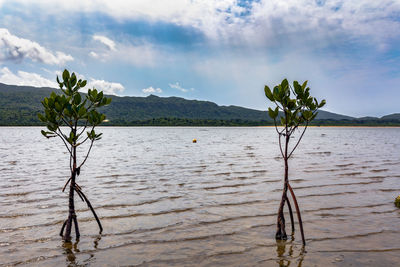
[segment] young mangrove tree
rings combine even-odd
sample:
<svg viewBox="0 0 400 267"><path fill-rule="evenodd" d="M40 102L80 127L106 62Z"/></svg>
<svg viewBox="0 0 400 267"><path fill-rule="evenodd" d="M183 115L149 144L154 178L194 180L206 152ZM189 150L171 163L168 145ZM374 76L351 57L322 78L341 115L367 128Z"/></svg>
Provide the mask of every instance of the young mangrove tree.
<svg viewBox="0 0 400 267"><path fill-rule="evenodd" d="M95 89L89 89L87 94L84 98L78 91L86 85L86 80L77 79L75 73L70 74L66 69L62 75L63 80L61 83L57 75L57 82L60 88L60 94L52 92L50 96L45 98L42 102L44 109L44 114L38 114L39 119L46 124L47 131L42 130L41 132L46 138L59 137L62 141L65 147L68 152L70 165L70 177L65 184L62 190L63 192L69 183L69 213L61 228L60 234L66 242L71 240L71 235L72 223L75 227L76 240L80 236L77 217L75 212L74 199L74 192L86 203L92 212L102 233L102 226L90 202L76 181L82 167L88 158L94 142L100 139L102 134L95 132L95 127L102 123L105 119L105 115L98 112L97 108L110 104L112 98L107 98L103 96L103 92L99 92ZM77 148L89 141L87 150L83 154L79 163L78 158Z"/></svg>
<svg viewBox="0 0 400 267"><path fill-rule="evenodd" d="M281 83L274 87L272 92L268 86L264 87L266 97L276 105L275 109L269 108L268 111L269 116L274 120L275 128L278 136L280 152L283 158L285 167L284 172L284 180L282 196L279 207L277 217L277 226L276 239L281 240L287 240L287 235L285 229L285 220L283 211L285 203L287 203L292 227L292 233L294 233L294 224L292 208L286 192L289 190L295 206L298 218L303 243L305 246L305 240L300 210L293 190L289 182L288 171L289 169L288 162L293 153L298 146L309 124L317 115L317 110L325 105L325 99L319 103L316 98L310 96L310 89L307 85L307 81L301 85L295 80L292 87L285 78ZM291 137L299 127L303 127L300 135L293 146L289 148Z"/></svg>

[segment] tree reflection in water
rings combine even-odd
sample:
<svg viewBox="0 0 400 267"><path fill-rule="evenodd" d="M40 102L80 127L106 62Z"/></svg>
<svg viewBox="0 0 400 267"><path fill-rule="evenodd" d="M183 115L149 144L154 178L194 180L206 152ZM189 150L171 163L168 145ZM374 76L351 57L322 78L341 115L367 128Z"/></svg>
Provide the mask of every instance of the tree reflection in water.
<svg viewBox="0 0 400 267"><path fill-rule="evenodd" d="M64 241L63 242L62 246L64 250L64 254L66 255L66 261L68 265L66 266L71 267L76 266L80 266L79 262L77 261L76 256L75 254L80 252L79 247L78 249L79 240L79 238L75 243ZM94 258L94 253L97 249L99 244L99 242L101 239L101 235L97 235L93 242L93 247L94 249L92 253L90 253L90 257L84 261L85 263L86 264L91 262Z"/></svg>
<svg viewBox="0 0 400 267"><path fill-rule="evenodd" d="M76 258L75 254L76 252L80 252L78 248L79 239L77 241L73 243L68 241L63 241L63 245L62 246L64 250L64 254L66 255L66 259L69 267L76 266Z"/></svg>
<svg viewBox="0 0 400 267"><path fill-rule="evenodd" d="M101 239L101 235L100 234L95 238L94 243L94 249L97 250L99 242Z"/></svg>
<svg viewBox="0 0 400 267"><path fill-rule="evenodd" d="M296 246L293 241L279 240L276 241L277 247L277 254L279 267L286 267L291 266L291 263L296 264L297 267L302 267L306 251L304 246L302 246L300 251L298 255L294 255L294 250ZM287 249L287 255L286 253L285 255L286 251ZM286 248L288 245L288 249Z"/></svg>

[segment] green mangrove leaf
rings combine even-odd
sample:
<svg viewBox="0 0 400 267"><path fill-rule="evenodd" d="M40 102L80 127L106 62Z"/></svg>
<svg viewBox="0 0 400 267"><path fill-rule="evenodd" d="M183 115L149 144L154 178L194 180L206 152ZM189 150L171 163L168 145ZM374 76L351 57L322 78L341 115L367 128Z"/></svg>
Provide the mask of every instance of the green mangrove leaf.
<svg viewBox="0 0 400 267"><path fill-rule="evenodd" d="M63 72L63 74L62 74L64 82L68 80L70 76L70 75L67 69L66 68Z"/></svg>

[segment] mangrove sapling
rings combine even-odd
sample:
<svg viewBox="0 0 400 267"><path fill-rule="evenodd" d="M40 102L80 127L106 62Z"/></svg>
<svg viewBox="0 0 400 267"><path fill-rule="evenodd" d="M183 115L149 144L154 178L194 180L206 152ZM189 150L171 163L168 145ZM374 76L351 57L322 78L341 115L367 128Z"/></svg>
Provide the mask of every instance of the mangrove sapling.
<svg viewBox="0 0 400 267"><path fill-rule="evenodd" d="M102 123L106 118L104 114L98 112L97 108L110 104L111 98L104 97L102 91L98 92L95 88L89 90L84 100L82 96L78 91L85 86L88 81L79 79L78 81L75 73L71 74L65 69L62 75L63 80L61 83L57 75L57 82L60 88L60 94L52 92L50 96L45 98L42 102L44 109L44 114L38 114L39 119L46 124L48 131L40 131L46 138L59 137L62 141L69 155L70 177L65 184L62 190L63 192L69 183L69 213L61 228L60 235L66 241L70 241L71 237L72 223L75 227L76 239L79 239L80 235L77 217L75 212L74 199L74 193L75 191L82 201L86 202L89 208L92 212L98 224L101 233L103 229L96 213L86 195L82 192L82 188L77 184L76 179L80 174L81 168L89 157L94 142L100 139L102 134L95 132L95 127ZM77 148L86 143L88 142L89 148L84 152L82 161L78 163L78 157ZM69 130L69 134L65 133Z"/></svg>
<svg viewBox="0 0 400 267"><path fill-rule="evenodd" d="M316 98L310 96L310 89L307 85L307 80L301 85L295 80L292 87L285 78L281 83L274 87L272 92L268 86L264 88L266 97L276 105L275 109L268 108L268 114L274 121L275 128L278 135L279 145L280 152L283 158L285 167L284 174L284 182L282 196L279 207L277 217L277 225L276 240L287 240L287 235L285 229L285 220L283 211L285 203L287 203L291 221L292 229L292 233L294 233L294 224L292 208L286 192L289 190L295 206L303 243L305 246L305 240L300 210L293 190L289 183L288 170L288 161L299 144L309 124L317 115L317 110L325 105L326 101L324 99L319 103ZM303 128L293 148L289 148L290 138L301 125ZM290 98L292 94L295 98ZM280 117L278 122L277 117Z"/></svg>

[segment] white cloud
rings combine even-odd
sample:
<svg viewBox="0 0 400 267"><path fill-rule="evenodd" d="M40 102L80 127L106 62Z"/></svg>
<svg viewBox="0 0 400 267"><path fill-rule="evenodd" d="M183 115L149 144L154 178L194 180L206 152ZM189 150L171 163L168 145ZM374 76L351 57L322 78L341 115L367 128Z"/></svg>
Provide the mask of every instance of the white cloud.
<svg viewBox="0 0 400 267"><path fill-rule="evenodd" d="M264 0L253 4L251 15L249 17L250 23L246 23L245 27L243 31L249 42L267 43L277 45L281 42L291 42L295 43L307 41L320 40L325 40L325 42L331 42L339 36L348 36L355 37L372 36L375 41L395 36L399 36L400 32L399 28L400 24L398 20L394 19L400 10L400 4L390 0L366 1L344 1L340 0L326 1L296 0L285 1L275 0Z"/></svg>
<svg viewBox="0 0 400 267"><path fill-rule="evenodd" d="M182 87L177 81L176 83L170 84L169 85L171 88L176 89L184 93L186 93L190 91L194 91L194 88L187 89Z"/></svg>
<svg viewBox="0 0 400 267"><path fill-rule="evenodd" d="M10 60L11 61L21 61L26 58L28 58L35 62L40 62L51 65L60 65L64 64L68 61L72 61L73 57L58 51L54 54L42 46L37 43L27 39L21 38L11 34L8 30L4 28L0 28L0 61Z"/></svg>
<svg viewBox="0 0 400 267"><path fill-rule="evenodd" d="M51 13L55 15L62 10L67 12L102 13L114 18L119 21L124 20L137 20L160 21L175 24L181 26L187 26L196 28L206 33L207 35L216 37L221 34L220 25L228 25L232 23L237 23L240 19L237 15L245 11L245 8L239 6L237 0L172 0L168 1L162 0L153 0L155 1L141 0L130 1L122 0L115 0L111 1L105 0L96 0L88 1L76 0L64 1L64 2L44 0L13 0L15 1L8 1L13 3L18 2L28 6L34 7L42 12Z"/></svg>
<svg viewBox="0 0 400 267"><path fill-rule="evenodd" d="M49 87L56 88L58 87L56 83L45 78L38 74L21 71L18 71L16 75L7 68L8 67L4 67L0 69L0 82L3 83L13 85L23 85L27 86L44 87Z"/></svg>
<svg viewBox="0 0 400 267"><path fill-rule="evenodd" d="M10 84L11 85L20 85L40 87L44 87L59 88L58 84L48 79L41 76L40 74L21 71L18 71L16 75L6 67L0 68L0 83ZM124 86L122 84L114 82L110 82L103 80L98 80L91 77L87 85L81 90L85 92L93 87L105 94L117 95L125 90ZM85 79L84 76L80 75L76 73L79 79ZM59 76L62 75L60 71L55 73Z"/></svg>
<svg viewBox="0 0 400 267"><path fill-rule="evenodd" d="M33 6L43 12L59 12L63 10L68 12L101 13L111 16L118 21L129 20L146 20L151 22L160 21L197 29L213 40L224 40L230 43L241 42L256 43L263 45L279 42L283 36L291 37L293 41L299 41L294 34L301 34L303 38L315 39L317 37L327 38L331 40L339 34L348 34L352 36L372 36L376 42L382 42L382 38L389 38L400 35L400 23L397 18L400 11L400 2L392 0L360 1L356 0L333 0L329 1L321 0L289 0L285 1L279 0L243 1L235 0L155 0L151 1L145 0L128 1L124 0L94 0L90 1L74 0L61 2L45 0L6 0L2 3L15 2ZM114 47L108 38L99 35L99 41L101 41L111 49Z"/></svg>
<svg viewBox="0 0 400 267"><path fill-rule="evenodd" d="M110 82L103 80L97 80L92 78L88 81L88 85L84 88L95 88L98 90L103 91L104 95L105 94L117 95L119 93L123 92L125 89L125 88L122 84L114 82Z"/></svg>
<svg viewBox="0 0 400 267"><path fill-rule="evenodd" d="M89 53L90 56L97 59L98 57L99 59L99 56L96 52L92 51Z"/></svg>
<svg viewBox="0 0 400 267"><path fill-rule="evenodd" d="M93 78L86 79L85 75L83 75L75 72L75 76L76 75L78 79L87 80L87 84L83 89L82 87L82 92L87 92L89 88L90 89L94 88L98 90L99 91L103 91L104 94L114 95L118 95L118 93L122 93L125 89L125 88L121 83L105 81L106 80L100 80ZM62 76L62 72L60 71L56 71L55 74L61 78Z"/></svg>
<svg viewBox="0 0 400 267"><path fill-rule="evenodd" d="M105 45L107 49L99 49L99 51L91 51L88 55L103 62L112 60L116 60L143 67L155 67L157 62L169 60L167 56L166 56L151 44L147 42L136 42L135 44L119 43L112 40L104 36L98 35L94 35L93 39L100 42Z"/></svg>
<svg viewBox="0 0 400 267"><path fill-rule="evenodd" d="M147 94L158 93L162 93L162 89L160 88L153 88L151 85L150 87L143 89L142 88L142 92Z"/></svg>
<svg viewBox="0 0 400 267"><path fill-rule="evenodd" d="M93 38L93 40L99 41L105 45L109 50L114 51L116 50L116 45L114 41L104 36L98 35L94 35Z"/></svg>

